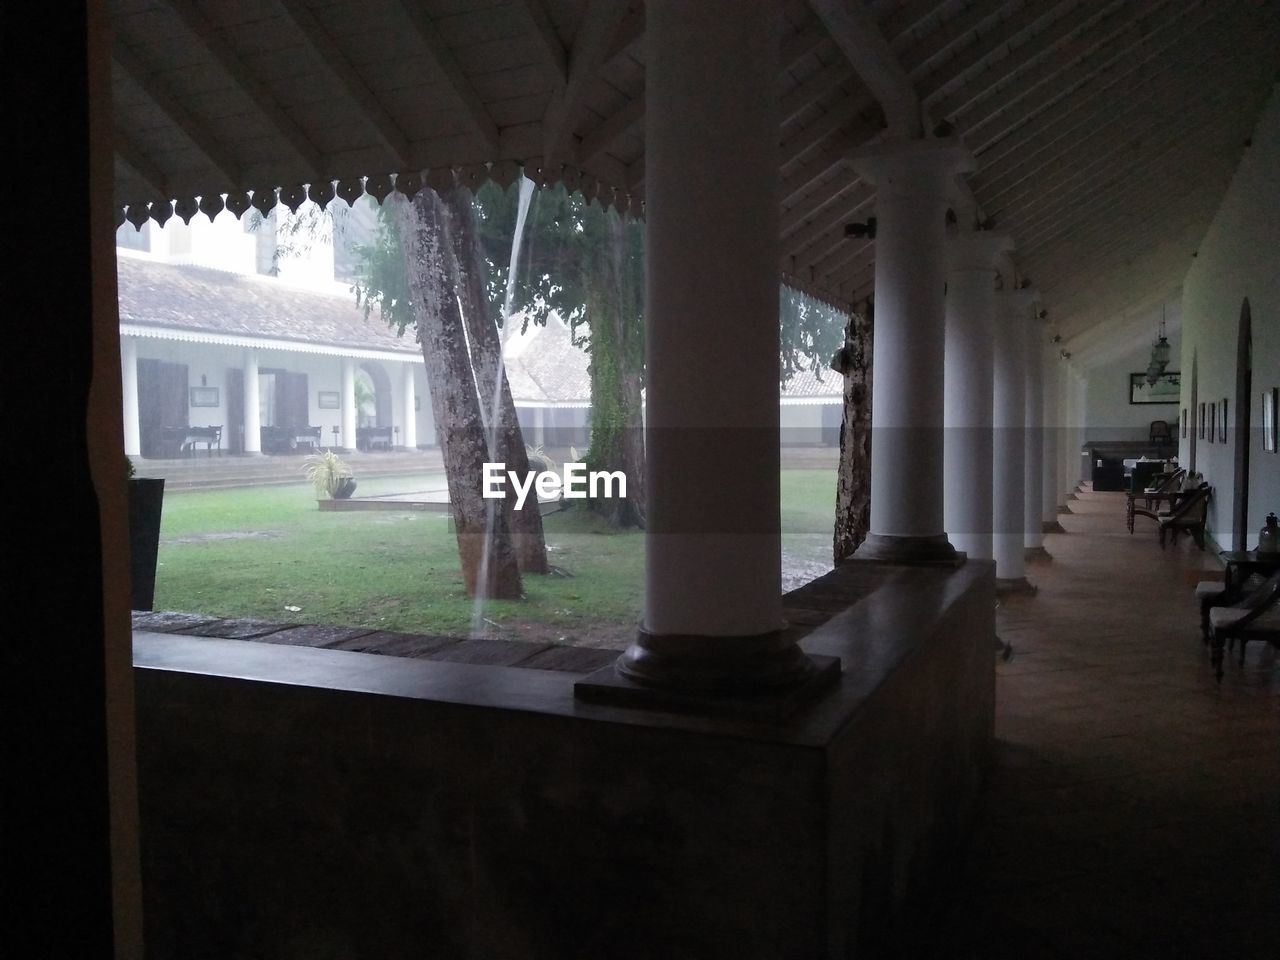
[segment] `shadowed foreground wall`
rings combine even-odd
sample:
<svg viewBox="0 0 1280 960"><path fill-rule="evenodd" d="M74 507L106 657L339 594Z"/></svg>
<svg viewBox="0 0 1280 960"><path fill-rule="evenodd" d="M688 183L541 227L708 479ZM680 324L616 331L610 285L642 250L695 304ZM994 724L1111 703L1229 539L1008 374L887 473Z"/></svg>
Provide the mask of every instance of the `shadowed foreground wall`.
<svg viewBox="0 0 1280 960"><path fill-rule="evenodd" d="M147 940L151 958L475 958L843 957L906 931L968 817L994 731L994 615L992 565L973 561L961 570L895 569L850 563L828 575L829 587L862 598L802 642L807 652L843 657L841 686L799 719L777 723L647 713L573 701L573 675L142 633L136 639Z"/></svg>

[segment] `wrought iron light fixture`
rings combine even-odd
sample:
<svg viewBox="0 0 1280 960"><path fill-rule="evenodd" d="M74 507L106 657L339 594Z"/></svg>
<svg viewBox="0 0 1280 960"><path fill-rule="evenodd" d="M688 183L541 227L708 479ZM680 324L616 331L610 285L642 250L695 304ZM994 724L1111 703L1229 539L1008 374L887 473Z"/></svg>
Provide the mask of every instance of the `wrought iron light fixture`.
<svg viewBox="0 0 1280 960"><path fill-rule="evenodd" d="M1171 357L1171 348L1167 340L1166 331L1165 308L1162 303L1162 314L1158 338L1153 344L1151 357L1146 373L1146 380L1149 385L1154 386L1169 364Z"/></svg>

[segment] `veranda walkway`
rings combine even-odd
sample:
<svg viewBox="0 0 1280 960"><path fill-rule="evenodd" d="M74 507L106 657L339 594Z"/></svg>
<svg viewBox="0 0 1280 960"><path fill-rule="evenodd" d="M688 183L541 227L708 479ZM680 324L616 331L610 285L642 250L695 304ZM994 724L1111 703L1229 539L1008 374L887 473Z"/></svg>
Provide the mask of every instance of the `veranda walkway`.
<svg viewBox="0 0 1280 960"><path fill-rule="evenodd" d="M976 958L1162 958L1274 958L1280 955L1280 668L1274 648L1250 643L1243 667L1229 653L1224 679L1216 681L1200 639L1193 585L1214 562L1185 539L1162 554L1150 522L1130 536L1124 528L1124 494L1081 492L1061 520L1068 533L1045 538L1053 560L1028 568L1039 594L1010 600L998 615L1001 636L1014 644L1015 657L997 668L997 755L969 856L933 931L937 960Z"/></svg>

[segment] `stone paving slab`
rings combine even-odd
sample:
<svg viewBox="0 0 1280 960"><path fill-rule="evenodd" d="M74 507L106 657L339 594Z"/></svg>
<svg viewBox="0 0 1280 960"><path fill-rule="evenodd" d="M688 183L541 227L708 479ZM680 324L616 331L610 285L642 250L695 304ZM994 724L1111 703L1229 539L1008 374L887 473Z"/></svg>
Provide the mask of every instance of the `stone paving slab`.
<svg viewBox="0 0 1280 960"><path fill-rule="evenodd" d="M390 656L413 658L426 658L433 652L461 642L460 638L435 635L407 634L386 631L375 631L327 646L328 648L373 653Z"/></svg>
<svg viewBox="0 0 1280 960"><path fill-rule="evenodd" d="M177 611L132 611L132 626L134 630L166 633L167 632L183 633L195 628L217 623L219 619L208 615Z"/></svg>
<svg viewBox="0 0 1280 960"><path fill-rule="evenodd" d="M374 632L369 628L311 624L307 625L290 626L261 638L266 642L303 646L328 647L338 643L369 635Z"/></svg>
<svg viewBox="0 0 1280 960"><path fill-rule="evenodd" d="M187 635L226 639L259 639L288 628L290 624L250 618L226 618L211 623L177 631Z"/></svg>

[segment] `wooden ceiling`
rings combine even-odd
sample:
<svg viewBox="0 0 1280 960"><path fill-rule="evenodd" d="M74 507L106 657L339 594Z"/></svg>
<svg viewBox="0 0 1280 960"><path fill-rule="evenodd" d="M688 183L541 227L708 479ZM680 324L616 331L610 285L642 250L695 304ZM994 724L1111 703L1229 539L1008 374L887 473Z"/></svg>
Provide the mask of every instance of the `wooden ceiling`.
<svg viewBox="0 0 1280 960"><path fill-rule="evenodd" d="M874 193L843 161L850 148L893 134L932 135L944 122L974 150L979 169L957 182L956 212L962 227L986 221L1018 244L1002 270L1009 281L1031 278L1066 345L1134 331L1161 302L1172 300L1276 80L1280 61L1280 4L1256 0L784 0L780 3L782 240L780 271L793 285L843 306L872 294L874 243L844 238L844 225L873 213ZM117 200L122 216L166 218L173 198L180 217L204 209L271 204L276 196L293 207L305 197L358 196L363 176L375 196L391 189L390 174L446 184L454 167L474 178L512 179L522 165L536 180L561 180L625 209L641 210L644 196L644 7L623 0L109 0L114 29L113 86Z"/></svg>

